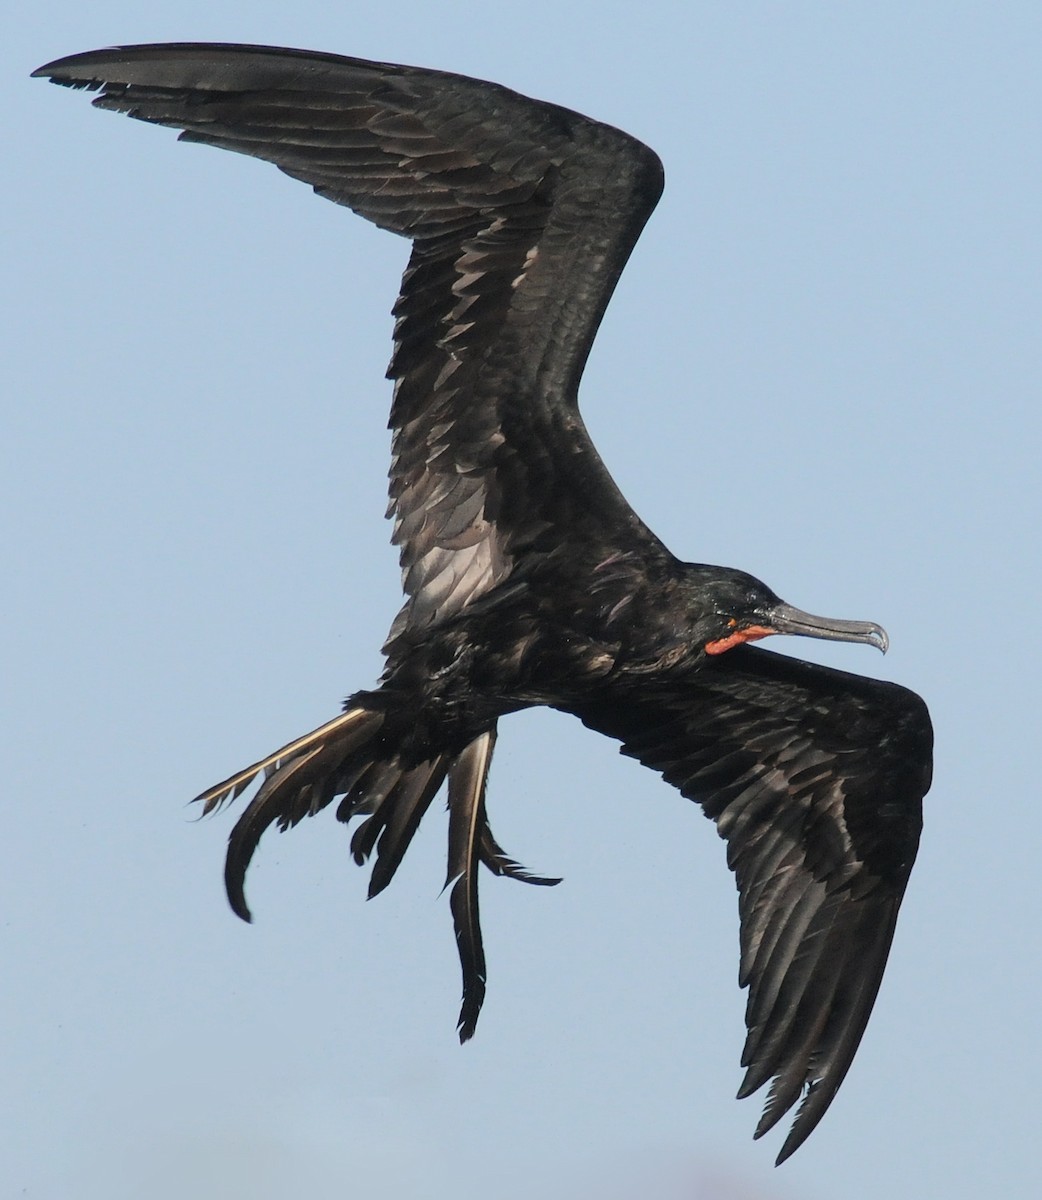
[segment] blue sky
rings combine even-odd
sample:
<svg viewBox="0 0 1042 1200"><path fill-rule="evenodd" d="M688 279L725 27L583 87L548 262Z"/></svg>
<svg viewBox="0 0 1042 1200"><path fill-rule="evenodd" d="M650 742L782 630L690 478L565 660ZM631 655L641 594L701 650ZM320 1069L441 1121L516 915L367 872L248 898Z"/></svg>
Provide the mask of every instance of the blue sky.
<svg viewBox="0 0 1042 1200"><path fill-rule="evenodd" d="M101 0L89 6L44 1L7 22L0 75L7 126L4 359L5 823L0 891L0 1172L15 1196L51 1198L344 1196L764 1200L1038 1195L1039 956L1039 533L1042 12L1035 4L590 4L329 6L175 0L161 8ZM263 844L248 884L255 926L233 919L220 887L228 815L197 823L184 801L227 773L336 712L342 695L372 682L399 585L384 509L390 311L407 247L268 168L90 108L86 98L27 78L49 58L116 42L230 39L300 46L460 70L590 113L644 138L666 161L667 188L605 319L581 392L590 431L629 500L678 555L747 568L803 608L884 623L892 651L799 642L786 650L910 685L929 701L937 731L937 767L923 839L877 1009L849 1078L816 1134L783 1169L771 1168L781 1137L751 1143L759 1101L736 1102L744 1000L736 985L737 907L721 844L696 807L573 721L544 712L504 722L488 800L498 837L530 867L566 877L552 892L482 879L490 994L474 1042L457 1046L458 971L443 880L444 815L433 810L393 887L371 905L332 812Z"/></svg>

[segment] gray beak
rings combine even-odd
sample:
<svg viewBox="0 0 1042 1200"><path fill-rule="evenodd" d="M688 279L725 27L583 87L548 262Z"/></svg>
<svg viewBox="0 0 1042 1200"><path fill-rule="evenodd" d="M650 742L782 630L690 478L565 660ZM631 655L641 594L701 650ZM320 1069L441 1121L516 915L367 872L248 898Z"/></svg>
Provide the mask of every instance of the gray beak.
<svg viewBox="0 0 1042 1200"><path fill-rule="evenodd" d="M831 640L866 643L876 647L885 654L890 641L885 630L876 623L826 618L809 614L787 603L780 603L771 610L769 620L773 633L803 636Z"/></svg>

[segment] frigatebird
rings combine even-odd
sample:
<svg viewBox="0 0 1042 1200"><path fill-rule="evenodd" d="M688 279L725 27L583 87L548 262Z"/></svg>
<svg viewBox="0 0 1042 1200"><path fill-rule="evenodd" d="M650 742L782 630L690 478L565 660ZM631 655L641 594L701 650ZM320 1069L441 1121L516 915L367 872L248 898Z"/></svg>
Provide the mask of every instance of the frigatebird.
<svg viewBox="0 0 1042 1200"><path fill-rule="evenodd" d="M592 445L576 405L580 375L610 295L664 184L660 161L648 147L615 128L487 82L438 71L296 50L238 45L172 44L109 49L60 59L35 72L59 84L98 91L94 105L181 130L180 138L261 157L329 199L412 241L411 254L395 307L390 502L406 600L390 629L379 686L350 695L341 714L196 797L211 812L262 780L230 837L225 876L231 906L248 921L244 876L262 833L275 822L283 831L339 799L338 820L363 818L350 843L359 865L374 856L369 895L389 884L426 809L447 780L450 903L464 978L459 1039L471 1037L484 998L486 971L478 914L477 870L548 885L506 854L490 830L484 794L500 716L539 704L574 714L700 804L724 840L739 892L741 985L748 990L741 1098L771 1082L757 1138L802 1100L777 1161L786 1159L815 1128L844 1078L873 1008L917 846L931 770L932 732L924 701L902 687L745 646L768 635L790 634L888 646L878 624L815 617L786 603L749 573L678 560L629 507Z"/></svg>

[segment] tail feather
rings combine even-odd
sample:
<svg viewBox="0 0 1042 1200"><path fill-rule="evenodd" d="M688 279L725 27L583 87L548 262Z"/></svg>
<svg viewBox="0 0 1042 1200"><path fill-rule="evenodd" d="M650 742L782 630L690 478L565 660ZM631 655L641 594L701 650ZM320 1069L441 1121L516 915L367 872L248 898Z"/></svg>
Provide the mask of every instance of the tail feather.
<svg viewBox="0 0 1042 1200"><path fill-rule="evenodd" d="M390 883L427 809L444 782L446 770L443 757L439 757L410 770L403 777L401 783L382 806L380 812L389 809L377 847L377 858L370 876L369 898L373 898ZM368 821L375 821L378 814L374 814Z"/></svg>
<svg viewBox="0 0 1042 1200"><path fill-rule="evenodd" d="M199 796L206 814L239 794L262 772L265 780L231 832L225 866L226 892L233 911L245 921L252 920L243 889L246 871L264 830L277 821L283 831L318 811L343 788L339 781L351 767L353 753L367 745L382 724L382 713L356 707L291 743Z"/></svg>
<svg viewBox="0 0 1042 1200"><path fill-rule="evenodd" d="M506 877L537 886L555 886L562 881L561 877L546 877L533 873L506 853L494 837L486 817L480 833L479 852L481 862L494 875Z"/></svg>
<svg viewBox="0 0 1042 1200"><path fill-rule="evenodd" d="M338 809L338 818L346 824L356 815L370 814L353 833L350 845L352 857L357 865L363 866L373 853L387 818L387 812L384 807L401 782L401 770L394 761L389 763L378 761L357 782L353 791L347 796Z"/></svg>
<svg viewBox="0 0 1042 1200"><path fill-rule="evenodd" d="M225 870L225 887L233 911L245 921L252 920L244 890L245 874L264 832L274 824L284 831L343 796L335 815L345 825L357 817L364 818L351 837L350 850L359 866L375 856L368 891L373 898L391 882L423 817L447 777L449 815L447 888L451 886L450 903L463 978L463 992L458 1027L461 1042L472 1037L485 995L486 969L478 906L478 867L482 862L492 873L539 885L554 885L560 880L532 874L504 851L491 833L485 809L486 782L495 742L495 727L480 734L460 752L434 752L426 761L402 760L385 711L356 702L342 714L197 796L207 814L236 799L261 776L263 781L230 835Z"/></svg>
<svg viewBox="0 0 1042 1200"><path fill-rule="evenodd" d="M361 765L356 773L345 782L345 793L336 811L336 818L339 822L347 824L356 816L372 813L393 785L393 777L386 777L386 786L381 794L378 790L382 779L386 776L386 763L375 760Z"/></svg>
<svg viewBox="0 0 1042 1200"><path fill-rule="evenodd" d="M314 747L286 765L281 772L269 776L237 822L230 836L225 865L225 885L229 902L235 914L248 923L252 918L245 898L244 887L245 873L262 835L271 824L278 820L283 829L292 823L285 813L284 790L295 776L306 770L321 752L321 747Z"/></svg>
<svg viewBox="0 0 1042 1200"><path fill-rule="evenodd" d="M496 735L493 728L472 741L453 763L448 775L449 834L446 886L451 883L450 903L463 978L462 1005L457 1026L461 1043L473 1035L486 991L486 966L479 917L477 869L479 863L481 833L485 825L485 791Z"/></svg>
<svg viewBox="0 0 1042 1200"><path fill-rule="evenodd" d="M266 778L298 754L313 747L325 744L330 737L347 738L351 744L345 746L345 750L352 749L361 740L370 738L382 720L382 714L359 707L354 707L312 731L290 742L269 755L195 797L193 803L202 803L204 815L216 811L242 794L263 771Z"/></svg>

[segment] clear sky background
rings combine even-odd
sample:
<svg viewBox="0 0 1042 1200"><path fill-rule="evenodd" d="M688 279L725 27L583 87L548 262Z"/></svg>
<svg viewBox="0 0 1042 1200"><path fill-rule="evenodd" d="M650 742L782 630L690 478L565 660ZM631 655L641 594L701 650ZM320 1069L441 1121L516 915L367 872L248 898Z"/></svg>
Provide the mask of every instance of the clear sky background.
<svg viewBox="0 0 1042 1200"><path fill-rule="evenodd" d="M8 17L0 55L5 121L3 387L3 827L0 890L0 1193L37 1200L410 1198L760 1200L1039 1196L1040 1027L1040 433L1042 9L1037 3L478 3L40 2ZM176 143L173 134L90 109L88 98L27 77L48 59L109 44L164 40L254 40L416 63L483 76L605 119L648 141L666 162L667 189L610 307L583 383L583 408L602 455L635 508L682 558L744 567L808 610L884 623L893 649L788 643L788 651L903 682L928 699L937 730L937 767L921 849L875 1014L847 1082L818 1131L783 1169L771 1167L782 1136L751 1142L759 1100L736 1102L744 1000L736 985L737 907L721 844L696 807L569 718L537 712L504 721L489 799L496 834L527 866L566 877L550 891L482 877L490 992L475 1041L457 1046L458 969L443 881L445 815L433 810L392 888L371 905L332 811L263 843L248 883L256 925L233 919L220 883L229 814L198 823L185 802L205 786L337 712L342 696L373 681L399 587L384 509L390 315L407 246L255 161Z"/></svg>

